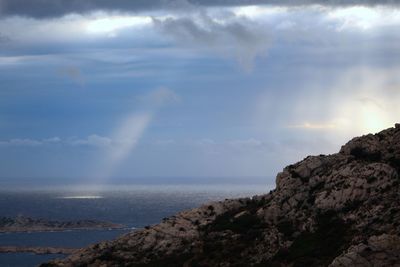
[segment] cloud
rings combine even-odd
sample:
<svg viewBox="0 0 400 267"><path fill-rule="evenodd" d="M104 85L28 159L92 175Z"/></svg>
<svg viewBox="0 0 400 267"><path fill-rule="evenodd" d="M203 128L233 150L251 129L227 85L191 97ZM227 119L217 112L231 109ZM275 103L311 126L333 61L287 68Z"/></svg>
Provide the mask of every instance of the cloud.
<svg viewBox="0 0 400 267"><path fill-rule="evenodd" d="M62 141L61 138L57 137L53 137L51 138L43 139L42 142L51 144L52 143L60 143Z"/></svg>
<svg viewBox="0 0 400 267"><path fill-rule="evenodd" d="M107 137L100 136L95 134L93 134L84 139L77 139L73 138L66 141L67 144L74 146L86 146L101 147L105 148L106 147L110 147L116 143L116 142L120 142L120 140L112 140L111 138Z"/></svg>
<svg viewBox="0 0 400 267"><path fill-rule="evenodd" d="M336 124L332 123L313 123L305 122L305 123L289 125L286 127L291 128L295 128L311 130L325 130L334 129L337 127Z"/></svg>
<svg viewBox="0 0 400 267"><path fill-rule="evenodd" d="M14 139L0 141L0 146L17 147L36 147L48 144L55 144L60 143L63 141L58 137L53 137L51 138L44 139L40 139L22 138L24 139L16 138L12 138Z"/></svg>
<svg viewBox="0 0 400 267"><path fill-rule="evenodd" d="M201 10L182 17L153 18L154 25L161 33L172 38L178 45L208 50L214 50L218 54L230 57L233 56L247 70L251 69L255 58L260 55L265 55L270 43L270 39L265 28L256 22L234 14L229 12L225 13L220 16L214 16L210 14L205 10Z"/></svg>
<svg viewBox="0 0 400 267"><path fill-rule="evenodd" d="M113 139L95 134L91 134L85 138L79 138L73 137L61 139L60 137L54 137L42 139L35 139L27 138L23 139L15 138L13 139L0 141L0 146L15 147L41 147L47 145L60 145L74 147L84 147L107 148L111 148L126 143L127 141L123 139Z"/></svg>
<svg viewBox="0 0 400 267"><path fill-rule="evenodd" d="M8 146L25 147L34 147L42 145L44 142L40 140L28 139L9 139L11 140L4 141L0 141L0 146Z"/></svg>
<svg viewBox="0 0 400 267"><path fill-rule="evenodd" d="M21 139L17 138L13 139L0 141L0 146L19 147L37 147L47 145L55 145L60 144L68 146L83 146L104 147L108 147L120 141L114 141L107 137L104 137L94 134L82 139L76 138L70 138L62 139L58 137L55 137L43 139L33 139L29 138Z"/></svg>
<svg viewBox="0 0 400 267"><path fill-rule="evenodd" d="M204 7L238 6L251 5L269 5L290 6L317 5L336 6L365 5L399 5L399 0L385 0L381 1L375 0L369 0L365 1L361 0L297 0L214 0L196 0L178 1L156 0L149 1L147 0L120 0L116 1L102 0L32 0L28 1L24 0L0 0L0 10L3 16L25 16L39 18L59 17L68 14L83 14L101 10L102 11L135 12L154 10L167 9L180 9L189 5Z"/></svg>
<svg viewBox="0 0 400 267"><path fill-rule="evenodd" d="M12 36L9 45L5 44L5 54L18 55L43 54L42 50L65 55L62 74L80 84L84 84L84 77L78 67L77 59L66 58L66 53L85 53L85 58L91 57L98 61L110 60L128 62L134 58L144 57L151 52L164 49L172 56L186 57L213 56L237 59L247 71L251 68L255 59L267 55L270 47L275 50L298 43L315 47L316 54L322 46L328 48L354 50L355 56L361 52L353 43L360 43L368 49L374 49L375 53L383 49L395 49L395 45L400 39L397 29L400 22L400 9L385 7L373 8L367 7L327 8L316 6L310 6L303 8L288 8L264 6L243 6L231 8L204 8L186 4L185 12L156 12L127 14L100 12L83 15L71 15L60 18L39 20L23 17L1 17L0 22L0 32L6 36ZM127 53L120 59L114 60L110 55L119 48L128 49L141 49L140 53ZM24 64L34 62L35 58L25 61L26 57L20 61ZM147 73L143 69L141 73L133 73L133 75L142 75ZM127 75L124 71L114 75ZM288 53L293 52L293 48L288 47ZM103 52L95 54L95 49ZM388 42L381 42L386 38Z"/></svg>

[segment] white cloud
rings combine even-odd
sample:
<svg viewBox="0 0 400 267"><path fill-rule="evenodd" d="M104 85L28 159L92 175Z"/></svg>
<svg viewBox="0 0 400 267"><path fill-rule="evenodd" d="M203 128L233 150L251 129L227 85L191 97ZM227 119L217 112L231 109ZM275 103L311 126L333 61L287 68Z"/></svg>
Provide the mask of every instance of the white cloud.
<svg viewBox="0 0 400 267"><path fill-rule="evenodd" d="M141 97L140 99L143 103L151 108L155 108L157 109L164 105L169 104L177 103L181 100L179 96L172 90L168 88L164 87L159 88L152 91L148 94Z"/></svg>
<svg viewBox="0 0 400 267"><path fill-rule="evenodd" d="M57 137L53 137L51 138L43 139L43 142L46 143L60 143L62 141L61 138Z"/></svg>
<svg viewBox="0 0 400 267"><path fill-rule="evenodd" d="M23 146L32 147L39 146L43 144L43 141L31 139L9 139L11 140L4 141L0 141L0 145L3 146L15 146L19 147Z"/></svg>
<svg viewBox="0 0 400 267"><path fill-rule="evenodd" d="M41 139L21 138L15 138L7 140L4 140L0 141L0 146L17 147L37 147L45 145L57 144L62 143L62 140L58 137L53 137L51 138Z"/></svg>
<svg viewBox="0 0 400 267"><path fill-rule="evenodd" d="M343 8L337 8L329 10L326 14L327 21L332 21L337 23L337 30L340 31L350 29L354 29L369 30L374 28L388 26L399 25L400 21L400 10L386 7L376 7L356 6L351 7Z"/></svg>
<svg viewBox="0 0 400 267"><path fill-rule="evenodd" d="M88 146L86 147L107 148L111 148L120 144L126 142L126 140L112 140L111 138L102 136L96 134L92 134L84 138L79 138L73 137L61 139L60 137L54 137L42 139L29 139L31 138L20 139L16 138L7 140L0 141L0 146L19 147L38 147L55 145L59 145L77 147Z"/></svg>
<svg viewBox="0 0 400 267"><path fill-rule="evenodd" d="M120 142L120 140L112 140L111 138L107 137L100 136L95 134L93 134L84 139L75 139L75 138L67 140L67 144L75 146L91 146L95 147L104 148L110 147L116 143L116 142Z"/></svg>
<svg viewBox="0 0 400 267"><path fill-rule="evenodd" d="M313 130L326 130L333 129L337 127L335 123L314 123L304 122L306 123L297 124L293 124L286 126L289 128L295 128Z"/></svg>

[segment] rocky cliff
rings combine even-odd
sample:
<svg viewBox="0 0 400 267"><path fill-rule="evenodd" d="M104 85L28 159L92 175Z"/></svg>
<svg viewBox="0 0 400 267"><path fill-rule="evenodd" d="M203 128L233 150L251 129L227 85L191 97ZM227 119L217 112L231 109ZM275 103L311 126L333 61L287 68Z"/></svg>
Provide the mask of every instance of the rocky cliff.
<svg viewBox="0 0 400 267"><path fill-rule="evenodd" d="M45 266L254 266L400 266L400 193L399 189L400 155L400 124L376 134L355 138L342 147L339 153L330 155L309 156L302 161L286 167L276 178L276 189L268 194L254 197L211 203L195 209L182 212L165 220L159 224L128 234L114 241L100 243L78 251L65 259L42 265Z"/></svg>

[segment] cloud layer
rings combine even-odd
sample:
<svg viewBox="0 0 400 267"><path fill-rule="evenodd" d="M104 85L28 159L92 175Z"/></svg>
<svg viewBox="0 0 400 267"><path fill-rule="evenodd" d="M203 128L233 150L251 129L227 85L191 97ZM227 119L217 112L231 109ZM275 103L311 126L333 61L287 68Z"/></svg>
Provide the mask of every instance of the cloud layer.
<svg viewBox="0 0 400 267"><path fill-rule="evenodd" d="M177 1L155 0L151 1L145 0L134 0L136 1L126 0L113 1L105 0L32 0L28 1L22 0L0 0L0 10L3 16L18 15L39 18L57 17L73 13L81 14L99 11L137 12L146 10L173 9L180 9L188 4L198 6L204 6L208 7L213 6L232 6L255 5L269 5L292 6L312 5L314 4L330 6L370 5L399 5L399 0L385 0L381 1L375 0L369 0L365 1L361 0L298 0L232 0L218 0L214 1L210 0L197 0Z"/></svg>
<svg viewBox="0 0 400 267"><path fill-rule="evenodd" d="M175 18L171 17L164 19L153 18L153 22L156 28L166 35L173 38L177 44L189 47L208 49L214 50L219 54L225 55L227 57L233 57L247 70L251 69L256 56L261 55L265 56L270 40L267 30L261 25L256 22L229 13L219 18L214 18L204 10L187 16Z"/></svg>

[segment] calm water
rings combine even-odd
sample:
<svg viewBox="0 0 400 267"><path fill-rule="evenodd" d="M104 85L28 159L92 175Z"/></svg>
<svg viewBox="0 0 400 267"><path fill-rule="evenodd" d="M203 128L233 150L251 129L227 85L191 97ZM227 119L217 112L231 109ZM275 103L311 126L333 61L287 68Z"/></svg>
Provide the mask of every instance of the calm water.
<svg viewBox="0 0 400 267"><path fill-rule="evenodd" d="M105 190L95 191L89 188L58 188L23 190L0 190L0 216L9 216L13 217L19 215L56 220L68 220L91 219L109 221L123 224L130 228L139 228L159 222L162 218L172 215L179 211L195 207L210 201L247 196L268 192L271 187L256 185L252 186L234 185L219 185L201 186L195 185L173 186L120 186L110 187ZM130 230L92 230L87 231L50 232L42 233L10 233L0 234L0 245L48 246L69 247L80 247L100 241L112 239ZM0 254L0 266L35 266L39 263L61 255L36 255L28 253L15 253L11 254Z"/></svg>

